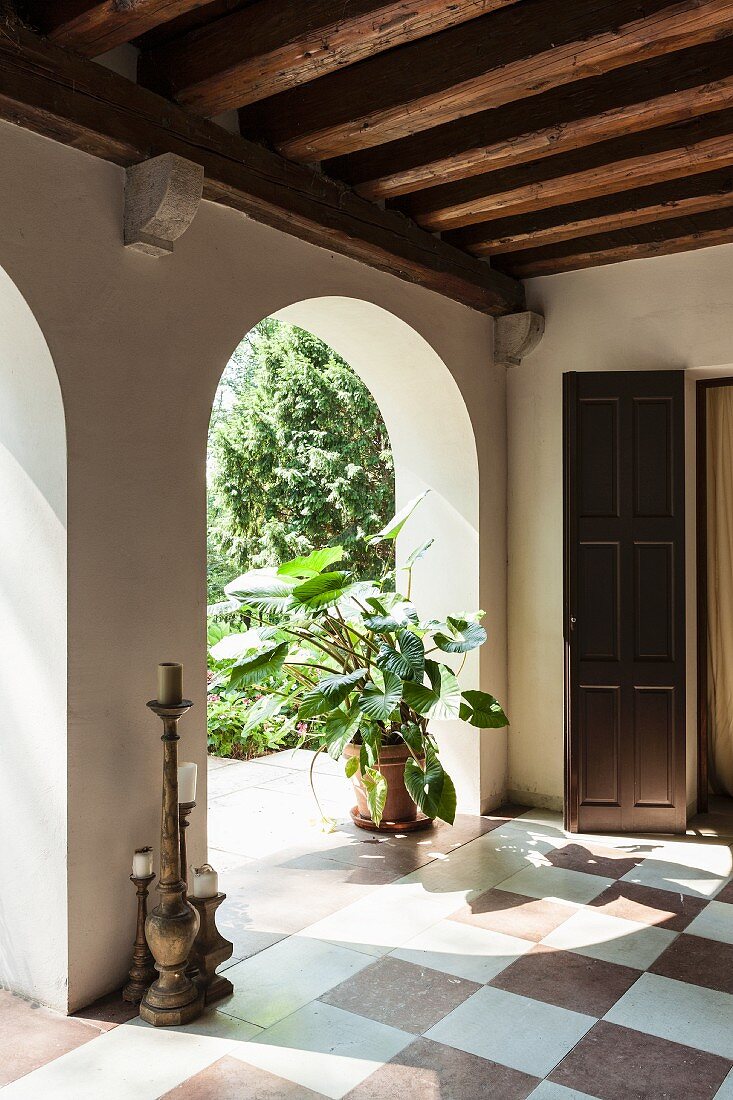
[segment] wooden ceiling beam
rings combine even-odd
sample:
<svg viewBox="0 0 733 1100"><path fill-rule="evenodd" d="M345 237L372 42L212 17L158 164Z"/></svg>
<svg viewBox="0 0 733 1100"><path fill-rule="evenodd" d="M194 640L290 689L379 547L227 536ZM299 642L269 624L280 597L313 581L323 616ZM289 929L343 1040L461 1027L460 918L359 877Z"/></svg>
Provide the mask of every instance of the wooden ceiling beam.
<svg viewBox="0 0 733 1100"><path fill-rule="evenodd" d="M52 41L87 57L95 57L133 39L154 27L204 5L208 0L93 0L23 0L23 14L33 26Z"/></svg>
<svg viewBox="0 0 733 1100"><path fill-rule="evenodd" d="M566 86L446 124L416 135L322 163L324 172L351 185L359 194L372 199L386 199L576 149L618 136L674 123L729 106L733 103L733 45L728 38Z"/></svg>
<svg viewBox="0 0 733 1100"><path fill-rule="evenodd" d="M733 0L614 0L586 0L580 5L561 0L522 0L521 3L392 51L240 111L242 132L267 141L293 160L320 161L402 138L467 115L539 94L545 90L733 34Z"/></svg>
<svg viewBox="0 0 733 1100"><path fill-rule="evenodd" d="M262 0L236 11L159 48L141 55L140 81L200 114L208 117L278 94L387 50L449 28L510 5L517 0L387 0Z"/></svg>
<svg viewBox="0 0 733 1100"><path fill-rule="evenodd" d="M705 212L733 207L733 170L723 170L603 197L562 207L557 207L518 217L502 219L466 228L447 235L447 240L479 257L489 257L556 244L574 239Z"/></svg>
<svg viewBox="0 0 733 1100"><path fill-rule="evenodd" d="M574 242L573 245L553 246L533 252L523 252L502 257L502 269L524 279L606 265L631 260L674 254L733 242L733 210L695 217L683 218L657 226L645 226L643 234L637 230L635 237L627 231L587 237Z"/></svg>
<svg viewBox="0 0 733 1100"><path fill-rule="evenodd" d="M725 168L733 164L733 107L688 122L612 140L534 163L419 192L395 201L397 207L430 231L444 231L474 224L582 201L635 188Z"/></svg>
<svg viewBox="0 0 733 1100"><path fill-rule="evenodd" d="M257 221L432 290L481 312L498 315L523 309L522 285L421 229L399 213L384 210L308 168L289 163L276 154L189 113L103 67L42 40L20 25L0 18L0 118L120 165L130 165L169 151L204 167L204 198L240 211Z"/></svg>

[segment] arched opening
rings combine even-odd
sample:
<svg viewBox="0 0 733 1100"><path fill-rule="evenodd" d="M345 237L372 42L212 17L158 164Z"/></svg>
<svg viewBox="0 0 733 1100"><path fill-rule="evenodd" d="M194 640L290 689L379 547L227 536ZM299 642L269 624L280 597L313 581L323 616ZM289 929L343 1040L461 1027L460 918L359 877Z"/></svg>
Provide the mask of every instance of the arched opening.
<svg viewBox="0 0 733 1100"><path fill-rule="evenodd" d="M67 745L66 444L64 411L57 374L43 334L23 296L6 272L0 268L0 496L3 514L0 528L0 826L4 841L0 855L0 879L7 887L0 893L0 984L65 1011L67 1004Z"/></svg>

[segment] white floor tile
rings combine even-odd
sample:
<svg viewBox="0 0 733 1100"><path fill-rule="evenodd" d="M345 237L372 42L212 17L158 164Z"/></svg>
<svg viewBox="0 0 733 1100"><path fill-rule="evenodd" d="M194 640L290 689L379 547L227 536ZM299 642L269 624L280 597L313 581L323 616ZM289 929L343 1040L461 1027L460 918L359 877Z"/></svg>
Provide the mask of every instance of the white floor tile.
<svg viewBox="0 0 733 1100"><path fill-rule="evenodd" d="M528 1100L594 1100L588 1094L548 1081L543 1081L530 1095Z"/></svg>
<svg viewBox="0 0 733 1100"><path fill-rule="evenodd" d="M701 898L711 898L722 886L728 877L718 875L705 868L700 868L689 863L679 863L672 860L663 859L655 857L644 860L641 864L623 876L621 880L659 889L680 893Z"/></svg>
<svg viewBox="0 0 733 1100"><path fill-rule="evenodd" d="M442 920L411 939L402 947L392 952L393 957L482 984L488 982L518 958L534 946L532 942L457 921Z"/></svg>
<svg viewBox="0 0 733 1100"><path fill-rule="evenodd" d="M421 883L426 891L433 893L450 891L461 892L465 900L475 897L498 884L524 867L532 866L538 861L546 862L543 854L528 856L525 846L494 837L493 833L488 833L448 853L438 855L428 864L405 876L400 881L405 884L412 883Z"/></svg>
<svg viewBox="0 0 733 1100"><path fill-rule="evenodd" d="M611 879L567 869L550 866L528 867L502 882L498 888L507 891L527 896L576 905L586 904L614 882Z"/></svg>
<svg viewBox="0 0 733 1100"><path fill-rule="evenodd" d="M686 929L686 933L733 945L733 905L712 900L705 908L690 924Z"/></svg>
<svg viewBox="0 0 733 1100"><path fill-rule="evenodd" d="M677 933L664 929L649 926L596 911L591 908L585 908L576 912L566 921L546 936L542 942L555 948L570 950L598 959L643 970L647 969L656 959L677 937Z"/></svg>
<svg viewBox="0 0 733 1100"><path fill-rule="evenodd" d="M733 995L696 986L653 974L644 974L638 980L611 1009L605 1018L611 1022L728 1058L733 1060Z"/></svg>
<svg viewBox="0 0 733 1100"><path fill-rule="evenodd" d="M313 1002L266 1031L253 1043L239 1044L231 1053L235 1057L336 1100L354 1088L414 1040L416 1036L383 1024L319 1002Z"/></svg>
<svg viewBox="0 0 733 1100"><path fill-rule="evenodd" d="M3 1095L16 1100L131 1100L155 1100L181 1082L196 1074L258 1033L259 1029L242 1022L235 1030L227 1026L228 1038L219 1038L186 1029L161 1029L127 1024L119 1026L5 1087Z"/></svg>
<svg viewBox="0 0 733 1100"><path fill-rule="evenodd" d="M545 1077L596 1022L595 1018L513 994L486 985L426 1033L427 1037L473 1054L539 1077Z"/></svg>
<svg viewBox="0 0 733 1100"><path fill-rule="evenodd" d="M229 969L226 974L235 986L234 994L221 1003L221 1010L227 1014L267 1028L367 966L371 961L367 955L313 939L305 939L298 935L282 941Z"/></svg>

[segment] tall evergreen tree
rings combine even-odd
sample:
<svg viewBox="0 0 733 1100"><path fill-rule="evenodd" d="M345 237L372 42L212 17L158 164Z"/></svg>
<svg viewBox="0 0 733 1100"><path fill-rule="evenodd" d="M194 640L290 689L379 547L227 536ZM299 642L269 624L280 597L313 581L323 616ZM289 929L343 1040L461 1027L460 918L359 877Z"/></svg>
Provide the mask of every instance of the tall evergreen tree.
<svg viewBox="0 0 733 1100"><path fill-rule="evenodd" d="M215 404L209 440L208 549L209 603L221 601L223 585L246 568L266 566L304 553L333 540L349 549L349 560L360 574L381 569L392 549L366 547L361 536L379 529L394 511L394 471L388 436L379 409L365 386L345 361L309 332L269 318L256 326L240 345L224 375Z"/></svg>

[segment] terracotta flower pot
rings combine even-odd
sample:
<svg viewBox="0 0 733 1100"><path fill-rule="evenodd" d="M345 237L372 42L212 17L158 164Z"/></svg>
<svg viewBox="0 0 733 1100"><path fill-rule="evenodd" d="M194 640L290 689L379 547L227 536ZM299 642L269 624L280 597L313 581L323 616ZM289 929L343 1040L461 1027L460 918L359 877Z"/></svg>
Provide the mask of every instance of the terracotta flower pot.
<svg viewBox="0 0 733 1100"><path fill-rule="evenodd" d="M417 808L405 787L404 778L404 767L410 753L404 742L393 746L386 746L381 749L378 770L387 779L388 791L382 821L379 827L392 830L396 824L403 824L408 827L417 821L418 815ZM365 821L372 821L359 768L352 778L355 791L358 814ZM345 758L359 757L361 745L347 744L344 753Z"/></svg>

